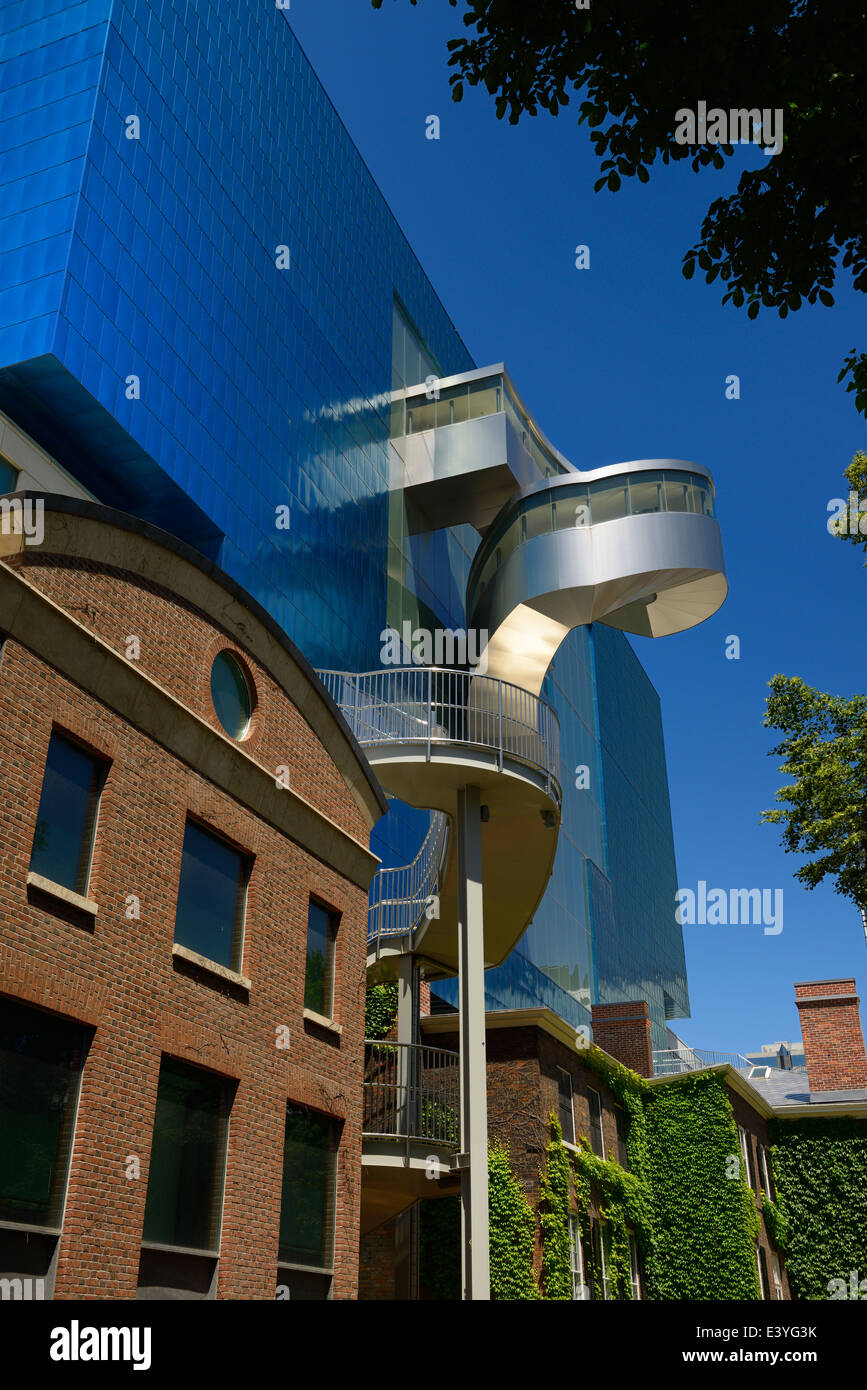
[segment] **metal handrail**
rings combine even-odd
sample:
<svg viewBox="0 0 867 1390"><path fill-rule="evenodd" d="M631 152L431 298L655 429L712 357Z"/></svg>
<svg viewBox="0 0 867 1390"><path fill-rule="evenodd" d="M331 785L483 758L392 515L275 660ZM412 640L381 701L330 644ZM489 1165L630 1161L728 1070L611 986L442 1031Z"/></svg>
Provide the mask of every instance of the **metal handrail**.
<svg viewBox="0 0 867 1390"><path fill-rule="evenodd" d="M495 752L501 767L504 756L543 772L550 793L559 806L562 796L559 723L553 708L544 700L511 683L467 671L419 666L355 674L336 671L316 672L363 748L402 743L425 746L428 760L435 745L455 745Z"/></svg>
<svg viewBox="0 0 867 1390"><path fill-rule="evenodd" d="M459 1057L457 1053L420 1044L401 1044L367 1040L365 1047L362 1132L366 1135L405 1139L418 1139L445 1146L457 1153L460 1148L460 1112Z"/></svg>
<svg viewBox="0 0 867 1390"><path fill-rule="evenodd" d="M443 812L435 812L428 831L415 859L408 865L384 868L378 871L371 885L368 915L368 941L388 936L407 935L414 931L426 916L437 916L436 900L447 848L449 827L448 817Z"/></svg>
<svg viewBox="0 0 867 1390"><path fill-rule="evenodd" d="M681 1048L658 1050L653 1050L653 1076L670 1075L699 1070L714 1066L727 1064L738 1070L750 1069L754 1064L740 1054L721 1052L695 1048L682 1044Z"/></svg>

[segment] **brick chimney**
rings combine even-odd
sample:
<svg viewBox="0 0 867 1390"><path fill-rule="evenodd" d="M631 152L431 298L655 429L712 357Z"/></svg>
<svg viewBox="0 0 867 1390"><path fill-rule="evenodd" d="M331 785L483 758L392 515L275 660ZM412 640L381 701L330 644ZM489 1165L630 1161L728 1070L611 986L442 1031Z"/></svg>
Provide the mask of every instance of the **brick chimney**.
<svg viewBox="0 0 867 1390"><path fill-rule="evenodd" d="M859 1003L854 978L795 983L796 1001L800 1016L808 1079L810 1090L814 1092L867 1088L867 1056L858 1008Z"/></svg>
<svg viewBox="0 0 867 1390"><path fill-rule="evenodd" d="M653 1073L653 1067L649 1013L646 1000L613 1004L593 1004L591 1012L592 1018L593 1042L627 1067L643 1076L650 1077Z"/></svg>

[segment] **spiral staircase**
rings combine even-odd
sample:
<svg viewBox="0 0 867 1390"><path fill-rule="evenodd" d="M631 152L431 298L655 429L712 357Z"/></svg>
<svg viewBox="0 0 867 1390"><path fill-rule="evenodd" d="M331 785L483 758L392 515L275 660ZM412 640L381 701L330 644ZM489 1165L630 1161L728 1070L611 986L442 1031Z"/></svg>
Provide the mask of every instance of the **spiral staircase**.
<svg viewBox="0 0 867 1390"><path fill-rule="evenodd" d="M465 603L469 627L487 634L480 661L474 671L415 666L361 673L326 671L319 674L389 795L433 813L430 830L412 865L381 869L372 889L368 925L368 979L398 981L397 1042L385 1053L368 1044L361 1229L369 1229L423 1197L461 1190L464 1237L464 1298L485 1299L489 1296L484 970L503 961L524 934L546 889L556 850L562 801L558 717L539 694L552 658L570 630L596 621L652 638L684 631L716 613L728 592L711 475L698 465L677 460L642 460L579 472L543 438L501 366L442 380L433 405L424 386L395 393L400 434L392 440L394 487L403 491L415 532L471 522L482 536L469 576ZM414 1003L419 969L429 978L458 975L460 1059L419 1048ZM445 1074L453 1076L456 1103L443 1106Z"/></svg>

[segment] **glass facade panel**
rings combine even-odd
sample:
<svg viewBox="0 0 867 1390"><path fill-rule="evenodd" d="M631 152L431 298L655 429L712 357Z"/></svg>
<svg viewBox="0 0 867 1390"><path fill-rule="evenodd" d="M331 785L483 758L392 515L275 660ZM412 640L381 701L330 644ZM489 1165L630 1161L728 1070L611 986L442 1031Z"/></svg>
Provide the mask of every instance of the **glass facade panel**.
<svg viewBox="0 0 867 1390"><path fill-rule="evenodd" d="M523 539L530 540L540 535L550 533L552 529L552 505L549 493L543 493L532 500L532 504L527 505L523 511Z"/></svg>
<svg viewBox="0 0 867 1390"><path fill-rule="evenodd" d="M471 419L477 418L500 412L502 409L503 391L501 379L495 378L470 383L469 398L469 415Z"/></svg>
<svg viewBox="0 0 867 1390"><path fill-rule="evenodd" d="M458 387L454 387L441 391L436 410L436 423L438 427L465 422L469 417L469 386L465 384Z"/></svg>
<svg viewBox="0 0 867 1390"><path fill-rule="evenodd" d="M666 474L664 479L663 488L665 499L666 510L671 511L687 512L692 510L689 484L686 475L680 474Z"/></svg>
<svg viewBox="0 0 867 1390"><path fill-rule="evenodd" d="M699 514L715 516L712 487L708 480L698 475L690 475L690 492L691 510Z"/></svg>
<svg viewBox="0 0 867 1390"><path fill-rule="evenodd" d="M59 734L53 734L49 744L29 870L79 894L86 894L97 818L99 798L105 770L105 765Z"/></svg>
<svg viewBox="0 0 867 1390"><path fill-rule="evenodd" d="M590 524L589 494L586 486L556 489L552 494L555 518L555 530L567 530L578 525L585 526Z"/></svg>
<svg viewBox="0 0 867 1390"><path fill-rule="evenodd" d="M662 483L662 472L648 472L634 475L630 478L629 484L630 502L630 511L632 515L639 515L651 512L657 512L663 510Z"/></svg>
<svg viewBox="0 0 867 1390"><path fill-rule="evenodd" d="M424 396L417 396L406 399L406 434L413 434L436 427L436 420L437 402Z"/></svg>
<svg viewBox="0 0 867 1390"><path fill-rule="evenodd" d="M222 1200L231 1084L219 1076L171 1060L164 1060L160 1069L143 1230L144 1242L214 1254L219 1250Z"/></svg>
<svg viewBox="0 0 867 1390"><path fill-rule="evenodd" d="M496 568L500 567L513 552L526 538L526 520L523 514L514 518L511 523L503 532L496 548ZM487 570L487 563L482 569Z"/></svg>
<svg viewBox="0 0 867 1390"><path fill-rule="evenodd" d="M51 1228L60 1226L81 1072L90 1033L60 1017L4 999L0 1003L0 1221Z"/></svg>
<svg viewBox="0 0 867 1390"><path fill-rule="evenodd" d="M279 1260L283 1263L330 1269L333 1263L334 1219L338 1127L336 1122L305 1108L290 1105L287 1110L283 1159L283 1174L279 1247Z"/></svg>
<svg viewBox="0 0 867 1390"><path fill-rule="evenodd" d="M175 926L175 939L177 943L227 968L237 970L240 966L241 947L248 862L242 854L189 820L185 830Z"/></svg>
<svg viewBox="0 0 867 1390"><path fill-rule="evenodd" d="M589 487L592 523L597 524L626 516L628 512L628 495L626 479L615 482L607 480L591 483Z"/></svg>
<svg viewBox="0 0 867 1390"><path fill-rule="evenodd" d="M331 1017L333 1002L334 953L336 930L336 921L333 914L316 902L311 901L308 910L308 926L306 960L305 993L304 1006L325 1017Z"/></svg>

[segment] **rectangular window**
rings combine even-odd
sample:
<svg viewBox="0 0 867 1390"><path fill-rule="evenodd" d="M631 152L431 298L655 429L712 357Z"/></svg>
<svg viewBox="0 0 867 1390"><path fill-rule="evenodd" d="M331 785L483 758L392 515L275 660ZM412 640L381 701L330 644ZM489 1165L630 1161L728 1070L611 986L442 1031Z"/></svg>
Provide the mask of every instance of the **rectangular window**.
<svg viewBox="0 0 867 1390"><path fill-rule="evenodd" d="M240 970L246 888L249 871L249 859L223 841L191 821L187 821L184 838L175 927L175 942L220 965L236 971Z"/></svg>
<svg viewBox="0 0 867 1390"><path fill-rule="evenodd" d="M569 1215L570 1263L572 1282L572 1299L586 1301L590 1295L590 1291L585 1281L583 1245L581 1235L579 1219L577 1215Z"/></svg>
<svg viewBox="0 0 867 1390"><path fill-rule="evenodd" d="M569 1072L561 1068L557 1068L558 1076L559 1110L559 1117L564 1141L575 1144L575 1133L572 1082Z"/></svg>
<svg viewBox="0 0 867 1390"><path fill-rule="evenodd" d="M747 1183L753 1191L757 1190L754 1162L753 1158L751 1136L742 1126L738 1125L738 1131L740 1142L743 1165L743 1175Z"/></svg>
<svg viewBox="0 0 867 1390"><path fill-rule="evenodd" d="M82 1067L91 1033L55 1015L5 1000L0 1002L0 1221L56 1229L61 1220Z"/></svg>
<svg viewBox="0 0 867 1390"><path fill-rule="evenodd" d="M80 895L86 894L88 884L100 794L106 766L103 761L87 753L71 740L55 732L51 737L46 761L29 870Z"/></svg>
<svg viewBox="0 0 867 1390"><path fill-rule="evenodd" d="M312 899L309 903L304 1007L327 1018L332 1018L333 1004L334 961L337 921L336 915Z"/></svg>
<svg viewBox="0 0 867 1390"><path fill-rule="evenodd" d="M641 1299L641 1293L640 1270L637 1243L634 1234L629 1233L630 1276L633 1300L637 1301Z"/></svg>
<svg viewBox="0 0 867 1390"><path fill-rule="evenodd" d="M766 1301L769 1297L768 1272L767 1267L766 1254L763 1247L760 1244L757 1248L757 1261L761 1298Z"/></svg>
<svg viewBox="0 0 867 1390"><path fill-rule="evenodd" d="M781 1268L779 1257L774 1251L771 1255L774 1290L775 1299L779 1301L784 1299Z"/></svg>
<svg viewBox="0 0 867 1390"><path fill-rule="evenodd" d="M18 483L19 471L4 455L0 454L0 494L4 494L16 491Z"/></svg>
<svg viewBox="0 0 867 1390"><path fill-rule="evenodd" d="M590 1243L594 1274L594 1282L591 1288L591 1297L595 1299L597 1295L596 1289L601 1287L603 1299L607 1297L607 1269L605 1263L601 1226L598 1220L592 1220L590 1231Z"/></svg>
<svg viewBox="0 0 867 1390"><path fill-rule="evenodd" d="M279 1243L279 1260L281 1264L302 1267L324 1273L333 1270L333 1258L338 1126L336 1122L304 1107L289 1105L287 1109L283 1157L283 1175Z"/></svg>
<svg viewBox="0 0 867 1390"><path fill-rule="evenodd" d="M590 1141L593 1152L601 1159L605 1158L603 1129L602 1124L602 1107L600 1094L593 1089L589 1089L590 1133Z"/></svg>
<svg viewBox="0 0 867 1390"><path fill-rule="evenodd" d="M628 1157L626 1143L627 1126L626 1117L622 1108L618 1105L615 1110L615 1114L617 1141L617 1151L618 1161L624 1169L628 1169Z"/></svg>
<svg viewBox="0 0 867 1390"><path fill-rule="evenodd" d="M765 1194L769 1200L773 1201L773 1190L771 1182L770 1169L770 1158L768 1150L765 1145L760 1145L758 1150L760 1173L762 1184Z"/></svg>
<svg viewBox="0 0 867 1390"><path fill-rule="evenodd" d="M611 1268L611 1229L606 1223L601 1228L600 1252L601 1258L601 1269L604 1298L607 1302L612 1299L612 1293L610 1272Z"/></svg>
<svg viewBox="0 0 867 1390"><path fill-rule="evenodd" d="M143 1233L144 1243L216 1255L219 1249L228 1124L233 1086L223 1077L165 1058L160 1068Z"/></svg>

